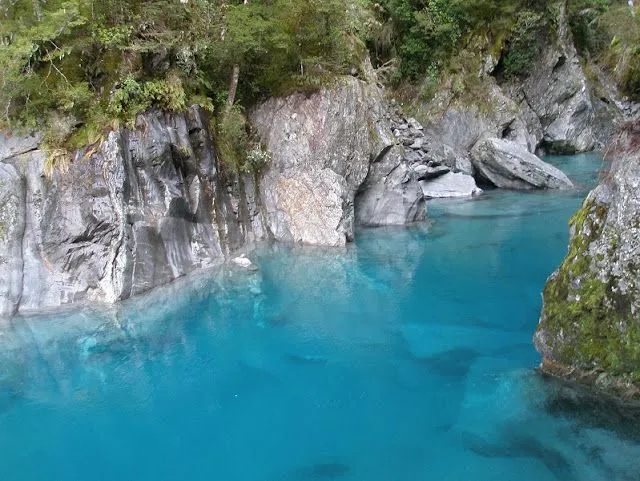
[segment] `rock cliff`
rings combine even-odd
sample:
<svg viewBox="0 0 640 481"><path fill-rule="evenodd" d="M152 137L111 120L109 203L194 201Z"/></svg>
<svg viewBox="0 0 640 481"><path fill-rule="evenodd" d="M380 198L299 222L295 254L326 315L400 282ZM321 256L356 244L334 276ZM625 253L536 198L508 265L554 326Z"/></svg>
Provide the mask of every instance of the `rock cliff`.
<svg viewBox="0 0 640 481"><path fill-rule="evenodd" d="M424 201L417 179L409 167L384 115L386 109L379 87L348 77L312 95L297 95L267 101L252 113L253 126L270 152L272 160L261 176L238 173L220 159L206 114L195 106L183 114L151 112L139 117L135 128L111 132L102 143L78 152L72 162L57 162L53 167L46 153L39 149L39 137L0 137L0 316L86 301L112 302L130 297L169 282L196 269L224 262L236 251L253 242L264 239L334 246L353 240L355 222L368 225L401 224L425 219Z"/></svg>
<svg viewBox="0 0 640 481"><path fill-rule="evenodd" d="M220 164L203 112L196 107L183 114L166 114L154 112L141 116L135 129L111 132L99 148L78 153L72 162L51 168L45 152L37 149L37 143L7 150L0 163L3 226L0 247L3 275L1 314L11 314L19 310L35 310L78 301L114 301L126 298L166 283L195 269L213 264L244 244L263 235L258 225L253 225L253 185L249 179L229 178ZM5 138L0 144L9 145L18 141Z"/></svg>
<svg viewBox="0 0 640 481"><path fill-rule="evenodd" d="M505 79L501 69L501 62L491 53L492 47L486 39L475 39L461 56L467 55L467 81L474 85L474 94L459 95L453 79L442 82L433 99L428 102L416 101L410 108L424 126L424 140L422 149L429 159L448 166L453 171L475 176L479 183L508 188L553 188L555 183L496 183L485 175L477 172L477 163L472 162L472 151L477 149L489 139L502 144L509 151L526 150L532 154L562 154L588 151L609 141L610 129L601 129L602 125L611 124L622 115L616 107L604 109L594 107L590 86L573 43L567 23L566 6L561 3L547 40L528 76L521 78ZM502 165L504 156L496 155L489 162ZM601 135L595 135L594 126L598 127Z"/></svg>
<svg viewBox="0 0 640 481"><path fill-rule="evenodd" d="M582 207L571 219L571 238L568 255L561 266L548 280L543 293L544 307L534 341L544 360L541 369L552 374L583 382L622 397L640 399L640 269L640 150L640 125L636 122L627 127L611 154L614 158L610 172L588 196Z"/></svg>
<svg viewBox="0 0 640 481"><path fill-rule="evenodd" d="M476 186L526 189L570 187L569 179L534 156L536 151L569 152L586 150L594 147L593 123L597 121L582 70L561 10L557 38L545 48L531 77L510 83L500 82L495 72L499 63L488 56L478 77L485 95L481 102L461 102L449 89L438 93L422 123L388 104L374 76L366 82L353 77L341 77L314 93L268 99L249 112L250 125L271 158L261 173L240 173L221 159L205 113L196 106L181 114L150 112L139 117L135 128L112 131L104 141L76 153L73 161L52 163L40 146L40 137L0 136L0 316L86 301L112 302L142 293L197 269L226 261L236 252L259 239L333 246L340 246L354 239L356 226L403 225L426 218L425 198L471 196L483 192Z"/></svg>
<svg viewBox="0 0 640 481"><path fill-rule="evenodd" d="M423 199L417 180L411 171L385 117L386 107L379 87L350 77L344 77L332 86L308 97L301 93L283 98L271 99L257 107L250 115L251 123L272 156L272 164L260 181L266 215L267 227L277 240L326 245L343 245L354 238L354 224L372 225L404 224L425 219L425 211Z"/></svg>

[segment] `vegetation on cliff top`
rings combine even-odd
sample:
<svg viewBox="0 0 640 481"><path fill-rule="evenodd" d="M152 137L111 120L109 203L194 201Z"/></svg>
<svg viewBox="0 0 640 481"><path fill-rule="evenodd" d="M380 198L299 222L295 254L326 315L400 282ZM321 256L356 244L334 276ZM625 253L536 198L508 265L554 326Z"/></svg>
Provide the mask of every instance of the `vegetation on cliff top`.
<svg viewBox="0 0 640 481"><path fill-rule="evenodd" d="M478 38L485 38L507 77L525 75L538 54L546 31L553 27L555 0L333 0L103 0L2 0L0 10L0 127L46 128L46 137L51 146L88 144L96 140L106 125L132 124L137 114L152 107L179 111L193 102L224 113L236 102L247 107L260 98L299 90L312 91L337 74L357 74L364 58L369 51L374 65L391 84L437 78L443 71L462 71L468 80L453 85L461 91L470 86L479 59L468 62ZM625 34L611 40L599 31L611 23L611 11L619 15L626 2L610 0L569 0L570 21L583 53L612 51L635 40L635 20L627 13ZM640 76L640 62L632 49L622 81L629 92L637 92Z"/></svg>

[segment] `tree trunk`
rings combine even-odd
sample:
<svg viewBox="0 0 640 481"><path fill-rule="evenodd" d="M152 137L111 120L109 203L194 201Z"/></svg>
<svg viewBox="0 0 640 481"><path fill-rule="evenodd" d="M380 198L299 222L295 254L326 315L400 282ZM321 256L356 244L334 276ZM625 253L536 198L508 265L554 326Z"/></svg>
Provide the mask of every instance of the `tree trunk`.
<svg viewBox="0 0 640 481"><path fill-rule="evenodd" d="M237 88L239 79L240 69L239 64L234 65L231 80L229 86L228 93L228 97L226 111L228 113L234 105Z"/></svg>
<svg viewBox="0 0 640 481"><path fill-rule="evenodd" d="M239 64L235 64L233 68L232 77L229 85L227 105L225 113L229 113L234 104L238 85L240 72L240 68ZM244 0L242 4L247 5L249 2L249 0Z"/></svg>

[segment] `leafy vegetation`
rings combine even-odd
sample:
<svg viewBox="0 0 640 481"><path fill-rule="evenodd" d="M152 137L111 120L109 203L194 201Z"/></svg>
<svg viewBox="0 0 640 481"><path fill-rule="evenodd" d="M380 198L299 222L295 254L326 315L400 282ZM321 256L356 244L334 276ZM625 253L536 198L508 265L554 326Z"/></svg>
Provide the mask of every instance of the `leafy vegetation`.
<svg viewBox="0 0 640 481"><path fill-rule="evenodd" d="M195 102L223 115L234 103L247 106L264 97L298 91L314 91L338 74L357 73L368 52L383 78L397 85L423 81L434 89L441 75L448 73L456 93L474 90L481 51L500 59L501 74L508 78L527 75L552 28L557 0L311 0L62 0L3 0L0 8L0 126L42 128L52 148L93 143L109 125L132 125L137 114L153 107L178 111ZM568 0L569 21L583 56L601 56L616 73L622 86L631 96L640 96L640 51L638 47L637 23L622 0Z"/></svg>
<svg viewBox="0 0 640 481"><path fill-rule="evenodd" d="M402 79L417 80L429 72L446 70L452 58L460 51L466 49L476 36L483 36L499 51L504 49L509 74L518 75L524 72L537 52L537 38L541 29L548 25L546 13L548 6L546 0L511 0L499 2L490 2L485 0L382 0L380 20L385 27L379 30L381 35L373 40L372 50L375 54L375 62L383 64L396 55L401 62L394 79L397 83Z"/></svg>
<svg viewBox="0 0 640 481"><path fill-rule="evenodd" d="M130 125L137 114L152 107L179 111L192 102L203 103L212 109L224 105L233 69L239 69L238 100L247 104L265 96L283 93L283 89L318 87L317 78L350 71L364 50L359 34L367 27L363 2L347 9L342 0L255 0L251 2L216 0L46 0L6 0L0 6L0 102L1 123L7 126L42 127L55 117L69 128L59 129L55 144L70 139L79 128L106 124L112 118Z"/></svg>
<svg viewBox="0 0 640 481"><path fill-rule="evenodd" d="M578 50L584 57L600 65L614 77L623 93L635 100L640 100L640 12L637 7L632 10L626 0L571 0L568 5L569 20Z"/></svg>

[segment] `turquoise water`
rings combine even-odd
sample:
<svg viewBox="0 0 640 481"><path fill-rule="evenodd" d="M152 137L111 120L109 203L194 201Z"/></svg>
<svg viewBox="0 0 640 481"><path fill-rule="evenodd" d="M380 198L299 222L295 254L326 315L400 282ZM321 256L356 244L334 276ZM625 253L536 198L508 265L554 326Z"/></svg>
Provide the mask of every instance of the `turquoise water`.
<svg viewBox="0 0 640 481"><path fill-rule="evenodd" d="M356 244L342 250L279 246L263 247L253 256L261 270L250 274L232 270L191 278L109 312L91 308L46 318L16 319L0 333L0 481L43 480L198 480L251 481L342 480L346 481L509 480L640 480L640 431L627 424L618 430L619 420L604 408L578 407L557 398L560 387L534 373L539 359L530 342L539 315L541 287L567 250L567 221L595 180L601 162L595 154L553 159L579 185L576 191L560 193L489 192L474 202L439 202L430 205L431 226L361 231Z"/></svg>

